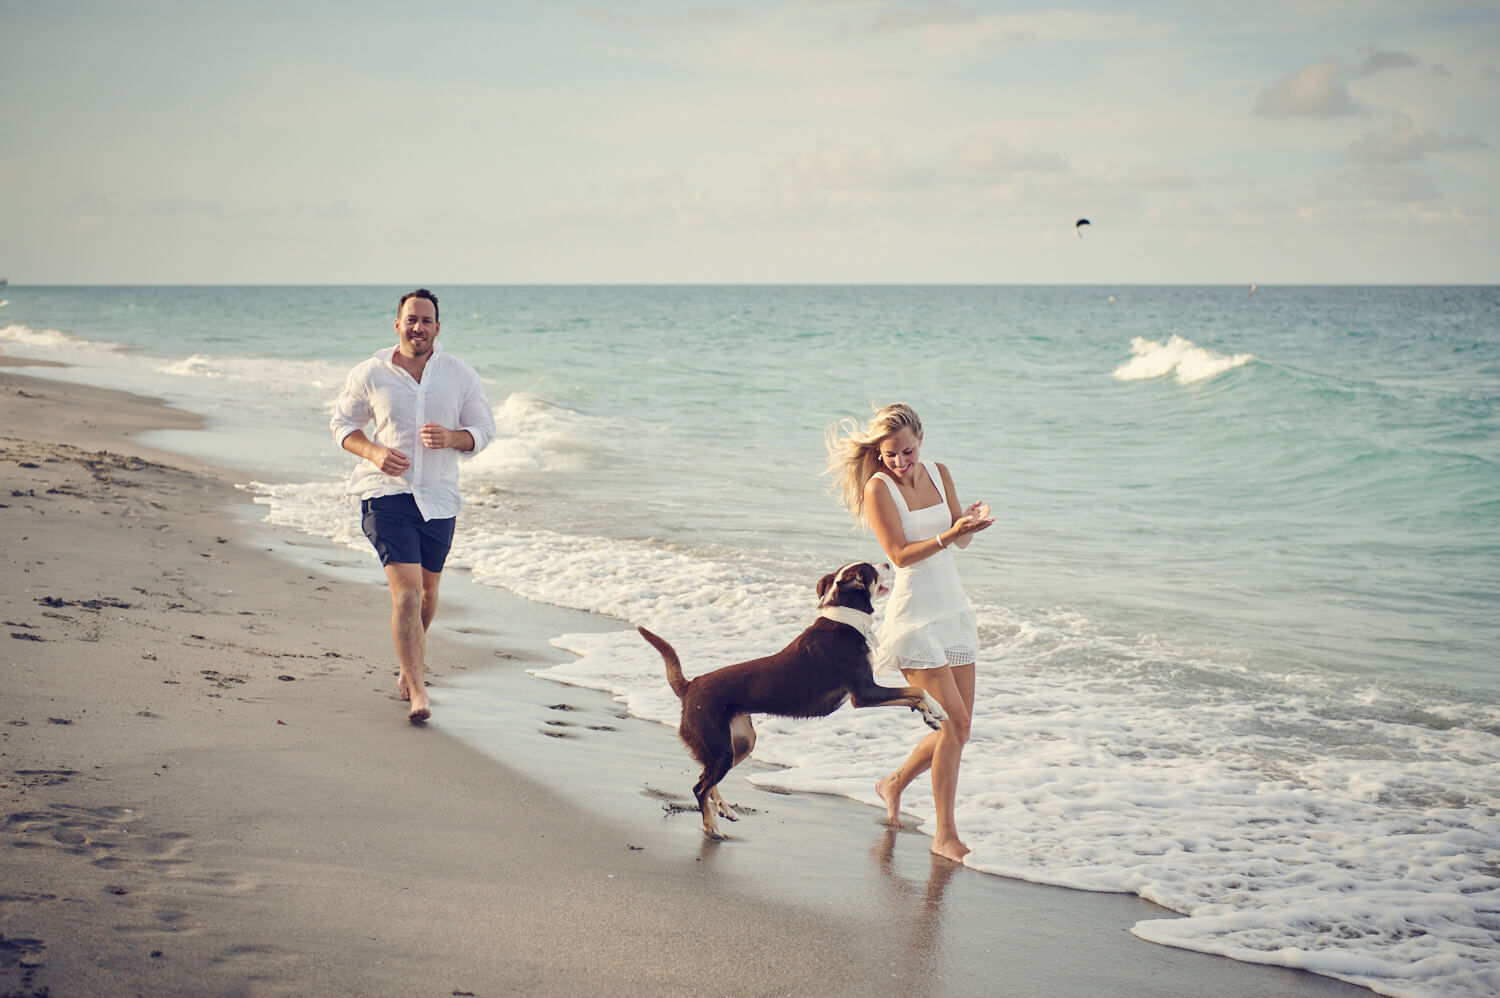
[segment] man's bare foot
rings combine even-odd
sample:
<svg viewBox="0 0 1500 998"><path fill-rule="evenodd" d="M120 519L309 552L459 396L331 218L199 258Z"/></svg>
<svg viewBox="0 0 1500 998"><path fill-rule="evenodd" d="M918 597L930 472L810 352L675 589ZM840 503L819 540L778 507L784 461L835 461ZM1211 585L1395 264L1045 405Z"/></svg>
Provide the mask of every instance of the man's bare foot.
<svg viewBox="0 0 1500 998"><path fill-rule="evenodd" d="M405 676L398 673L398 684L397 682L398 693L402 701L410 701L410 693Z"/></svg>
<svg viewBox="0 0 1500 998"><path fill-rule="evenodd" d="M930 851L935 855L960 863L971 850L956 838L939 840L935 839Z"/></svg>
<svg viewBox="0 0 1500 998"><path fill-rule="evenodd" d="M407 719L414 724L422 723L431 718L430 701L425 689L415 691L411 699L412 706Z"/></svg>
<svg viewBox="0 0 1500 998"><path fill-rule="evenodd" d="M904 827L900 815L900 806L901 794L897 786L897 777L894 773L878 781L875 788L878 796L886 803L887 809L886 825L898 829Z"/></svg>

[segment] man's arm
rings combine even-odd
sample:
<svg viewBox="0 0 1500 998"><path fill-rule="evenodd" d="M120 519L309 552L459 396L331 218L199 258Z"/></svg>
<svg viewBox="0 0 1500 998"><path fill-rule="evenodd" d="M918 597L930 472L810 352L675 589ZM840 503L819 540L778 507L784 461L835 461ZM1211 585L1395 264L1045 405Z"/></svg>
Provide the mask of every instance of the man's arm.
<svg viewBox="0 0 1500 998"><path fill-rule="evenodd" d="M469 388L460 411L460 424L468 437L468 446L458 448L463 452L473 455L488 446L496 432L493 410L485 393L483 384L476 372L472 377Z"/></svg>

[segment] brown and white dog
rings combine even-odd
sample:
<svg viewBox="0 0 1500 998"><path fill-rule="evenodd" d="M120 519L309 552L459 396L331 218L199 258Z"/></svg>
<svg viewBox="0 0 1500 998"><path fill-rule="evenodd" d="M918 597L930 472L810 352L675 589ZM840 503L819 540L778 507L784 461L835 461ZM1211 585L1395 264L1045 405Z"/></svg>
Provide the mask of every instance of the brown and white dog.
<svg viewBox="0 0 1500 998"><path fill-rule="evenodd" d="M823 577L818 584L820 616L784 649L766 657L727 666L687 681L676 652L668 642L641 626L637 631L660 652L665 662L668 682L682 702L679 736L704 769L694 788L706 836L721 839L715 814L734 821L738 816L724 803L717 788L721 780L750 753L756 741L750 715L757 713L800 718L822 717L832 713L848 699L857 708L873 706L905 706L919 712L930 727L938 730L946 716L938 703L917 687L884 687L875 682L871 661L872 597L886 592L878 570L870 563L853 563Z"/></svg>

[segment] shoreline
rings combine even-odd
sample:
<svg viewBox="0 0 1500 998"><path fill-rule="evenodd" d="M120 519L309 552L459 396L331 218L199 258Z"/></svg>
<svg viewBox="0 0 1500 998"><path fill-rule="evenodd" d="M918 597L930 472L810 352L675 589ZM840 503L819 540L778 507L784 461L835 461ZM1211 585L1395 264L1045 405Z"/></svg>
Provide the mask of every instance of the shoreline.
<svg viewBox="0 0 1500 998"><path fill-rule="evenodd" d="M236 474L138 445L129 436L153 428L193 429L198 418L139 397L0 369L1 501L17 538L6 550L7 705L0 718L0 790L7 842L0 852L0 989L21 993L282 994L715 994L985 994L1092 995L1369 995L1332 979L1156 946L1128 934L1133 921L1167 914L1135 896L1090 894L1002 879L929 858L926 835L883 830L875 810L841 798L769 794L731 774L725 795L749 806L730 843L706 843L695 814L664 811L691 786L693 767L669 727L624 715L608 695L535 679L523 670L566 657L547 642L560 631L627 625L494 592L449 592L431 638L435 719L426 729L409 726L397 699L379 572L361 570L356 553L252 525Z"/></svg>

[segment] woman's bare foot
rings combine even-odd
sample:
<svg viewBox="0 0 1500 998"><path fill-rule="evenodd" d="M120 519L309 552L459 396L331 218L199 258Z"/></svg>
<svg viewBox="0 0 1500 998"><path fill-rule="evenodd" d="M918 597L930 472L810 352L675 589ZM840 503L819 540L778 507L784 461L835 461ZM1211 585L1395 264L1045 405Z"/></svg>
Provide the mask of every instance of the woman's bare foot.
<svg viewBox="0 0 1500 998"><path fill-rule="evenodd" d="M886 824L894 828L904 828L900 815L901 792L898 786L898 775L894 773L878 781L875 788L878 796L884 801L887 807L887 813Z"/></svg>
<svg viewBox="0 0 1500 998"><path fill-rule="evenodd" d="M964 857L972 850L955 837L953 838L935 839L930 850L933 854L957 862L962 862Z"/></svg>

